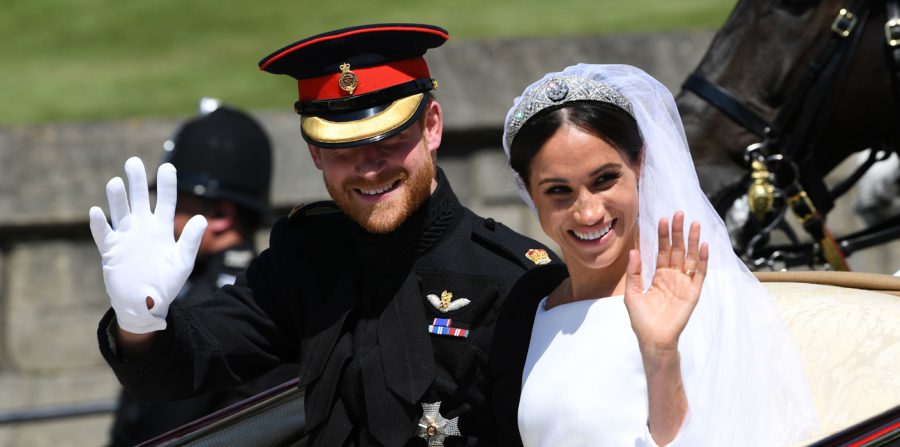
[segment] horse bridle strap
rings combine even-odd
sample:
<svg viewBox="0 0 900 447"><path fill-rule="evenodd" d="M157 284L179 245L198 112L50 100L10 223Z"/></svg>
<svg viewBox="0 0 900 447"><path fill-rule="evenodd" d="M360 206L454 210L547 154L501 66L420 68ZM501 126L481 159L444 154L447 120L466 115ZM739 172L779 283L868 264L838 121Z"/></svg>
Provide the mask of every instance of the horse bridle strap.
<svg viewBox="0 0 900 447"><path fill-rule="evenodd" d="M764 119L746 106L725 89L705 78L705 77L692 72L682 85L683 89L691 91L717 108L735 122L761 138L767 139L772 126Z"/></svg>
<svg viewBox="0 0 900 447"><path fill-rule="evenodd" d="M852 0L850 6L841 10L831 25L831 38L807 66L803 76L786 102L780 108L773 123L768 122L724 89L695 72L688 77L682 88L692 92L712 105L738 124L761 138L765 147L778 152L791 164L799 156L801 160L807 156L803 150L813 147L821 137L819 122L834 109L834 97L829 101L826 94L829 87L840 80L847 72L844 61L852 59L851 55L858 47L868 12L865 0ZM813 175L811 192L817 200L810 200L802 185L811 181L805 177L802 181L796 178L786 188L791 200L791 209L802 218L804 228L819 242L827 261L836 269L845 270L849 269L840 248L825 224L824 219L815 208L814 202L825 204L824 213L831 207L831 197L820 176ZM792 125L791 132L785 132Z"/></svg>
<svg viewBox="0 0 900 447"><path fill-rule="evenodd" d="M900 103L900 5L897 0L887 0L886 4L887 12L885 27L885 35L888 52L888 64L892 73L892 82L895 99Z"/></svg>
<svg viewBox="0 0 900 447"><path fill-rule="evenodd" d="M695 72L688 76L681 88L692 92L712 105L738 124L766 141L770 147L777 146L788 123L796 118L794 113L796 108L800 107L808 93L818 81L820 85L829 83L819 77L824 71L834 74L835 68L845 57L848 51L858 39L862 32L853 33L858 23L867 13L865 0L853 0L849 7L841 10L831 25L831 39L816 57L809 64L802 80L793 90L793 94L785 105L781 107L775 120L771 123L752 110L726 90L700 74ZM793 151L786 147L785 155L793 156ZM810 113L819 113L818 109Z"/></svg>

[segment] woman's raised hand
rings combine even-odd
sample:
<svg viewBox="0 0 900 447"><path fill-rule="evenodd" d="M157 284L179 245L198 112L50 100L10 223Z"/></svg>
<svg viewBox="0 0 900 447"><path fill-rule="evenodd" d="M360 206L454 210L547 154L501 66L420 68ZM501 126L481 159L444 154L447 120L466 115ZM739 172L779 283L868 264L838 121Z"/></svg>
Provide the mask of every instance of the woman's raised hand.
<svg viewBox="0 0 900 447"><path fill-rule="evenodd" d="M625 301L633 329L637 336L642 352L645 356L677 350L678 338L685 327L699 299L702 285L706 275L709 253L707 243L700 244L700 224L694 221L690 227L687 247L685 247L683 226L684 214L679 211L673 216L671 228L671 242L669 225L665 218L661 219L658 226L659 248L656 268L650 288L644 292L641 277L641 259L638 250L631 250L626 276Z"/></svg>

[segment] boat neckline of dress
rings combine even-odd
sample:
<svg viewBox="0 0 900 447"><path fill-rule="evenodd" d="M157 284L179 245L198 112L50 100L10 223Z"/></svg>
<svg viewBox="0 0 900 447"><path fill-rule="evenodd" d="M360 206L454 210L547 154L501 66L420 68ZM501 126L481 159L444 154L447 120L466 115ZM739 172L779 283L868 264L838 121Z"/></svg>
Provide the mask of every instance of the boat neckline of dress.
<svg viewBox="0 0 900 447"><path fill-rule="evenodd" d="M565 303L558 304L548 309L546 305L549 295L544 297L539 304L539 310L543 312L549 312L562 306L579 303L588 303L592 304L600 300L612 298L624 298L624 294L618 294L600 298L578 299L580 300L569 301Z"/></svg>

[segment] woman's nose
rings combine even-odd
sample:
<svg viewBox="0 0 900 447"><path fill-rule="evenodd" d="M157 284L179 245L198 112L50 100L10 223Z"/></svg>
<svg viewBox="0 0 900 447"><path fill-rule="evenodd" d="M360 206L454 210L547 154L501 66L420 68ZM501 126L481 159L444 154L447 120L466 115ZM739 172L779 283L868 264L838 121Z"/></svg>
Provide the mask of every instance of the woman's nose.
<svg viewBox="0 0 900 447"><path fill-rule="evenodd" d="M591 225L597 222L602 215L603 208L602 201L597 195L587 191L581 191L578 196L574 204L574 218L579 224L586 225Z"/></svg>

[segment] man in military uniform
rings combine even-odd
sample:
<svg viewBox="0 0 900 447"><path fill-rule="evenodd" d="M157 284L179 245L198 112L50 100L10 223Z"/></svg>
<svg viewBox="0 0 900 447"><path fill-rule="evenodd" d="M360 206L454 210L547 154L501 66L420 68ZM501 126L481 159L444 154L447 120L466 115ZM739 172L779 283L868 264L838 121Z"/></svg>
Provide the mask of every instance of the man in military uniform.
<svg viewBox="0 0 900 447"><path fill-rule="evenodd" d="M165 141L163 162L172 163L178 170L178 198L175 210L174 229L176 237L180 235L188 219L196 214L203 215L209 223L202 237L193 271L175 298L177 302L193 306L213 298L216 290L222 286L234 283L237 275L244 271L256 254L254 235L269 213L269 194L272 165L270 140L264 130L252 117L237 109L222 105L213 98L202 98L199 116L191 119L182 125L171 140ZM219 392L177 401L139 401L122 391L111 432L111 446L132 446L161 434L296 377L297 364L285 364L245 384Z"/></svg>
<svg viewBox="0 0 900 447"><path fill-rule="evenodd" d="M157 176L161 185L155 214L150 212L144 191L144 166L134 158L126 163L131 199L130 215L123 181L114 178L108 186L112 228L99 208L91 208L92 231L104 262L104 275L113 309L100 321L98 336L102 353L128 390L138 397L178 396L206 392L252 378L286 361L299 361L300 386L304 387L308 441L311 446L494 445L496 440L485 375L496 313L514 281L529 268L552 261L550 250L490 219L481 218L460 204L434 158L442 139L443 111L430 92L437 87L423 58L425 50L443 45L449 34L439 27L413 24L382 24L343 29L307 38L276 51L260 61L260 69L297 78L300 99L295 105L313 163L320 169L333 202L321 202L299 208L275 224L267 248L234 283L218 292L226 297L191 307L170 301L165 294L190 266L191 254L204 223L198 217L188 223L179 241L153 239L153 226L165 220L173 174L164 164ZM136 266L154 265L159 271L146 272ZM146 262L152 255L170 262Z"/></svg>

